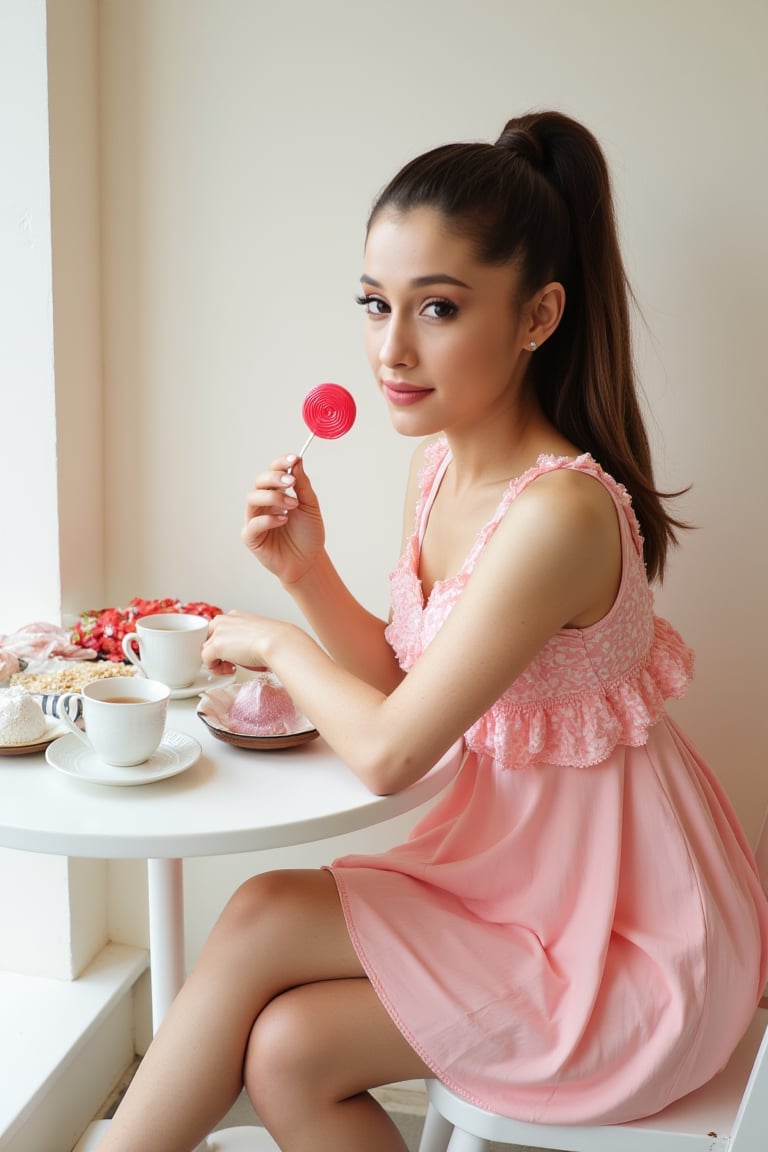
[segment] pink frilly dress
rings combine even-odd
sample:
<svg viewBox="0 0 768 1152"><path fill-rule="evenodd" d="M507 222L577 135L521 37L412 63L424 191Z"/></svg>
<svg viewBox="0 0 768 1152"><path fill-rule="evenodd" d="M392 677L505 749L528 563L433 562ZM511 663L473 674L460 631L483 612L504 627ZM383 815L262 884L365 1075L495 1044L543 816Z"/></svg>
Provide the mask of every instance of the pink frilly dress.
<svg viewBox="0 0 768 1152"><path fill-rule="evenodd" d="M623 573L617 599L607 616L587 629L564 629L552 638L500 699L465 734L468 755L455 781L401 845L378 855L347 855L331 865L354 947L376 992L398 1027L436 1076L465 1098L482 1107L527 1121L555 1123L620 1122L653 1113L707 1081L725 1063L752 1016L768 974L768 911L753 857L721 786L664 709L665 699L681 696L692 673L693 655L667 621L656 617L643 563L639 529L627 493L588 456L539 459L537 466L511 483L457 575L437 584L425 605L417 572L429 510L451 455L443 439L428 449L415 531L391 578L393 619L386 633L405 671L411 668L448 616L471 575L474 564L512 501L544 472L567 467L593 476L613 497L621 527Z"/></svg>

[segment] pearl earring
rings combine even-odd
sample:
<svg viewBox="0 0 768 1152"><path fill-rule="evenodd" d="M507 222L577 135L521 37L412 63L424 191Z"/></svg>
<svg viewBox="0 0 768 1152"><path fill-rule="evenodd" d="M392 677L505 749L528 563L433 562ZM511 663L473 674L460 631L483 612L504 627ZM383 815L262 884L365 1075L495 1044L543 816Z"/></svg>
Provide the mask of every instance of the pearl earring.
<svg viewBox="0 0 768 1152"><path fill-rule="evenodd" d="M531 351L533 351L537 348L537 344L535 340L531 340L528 346Z"/></svg>

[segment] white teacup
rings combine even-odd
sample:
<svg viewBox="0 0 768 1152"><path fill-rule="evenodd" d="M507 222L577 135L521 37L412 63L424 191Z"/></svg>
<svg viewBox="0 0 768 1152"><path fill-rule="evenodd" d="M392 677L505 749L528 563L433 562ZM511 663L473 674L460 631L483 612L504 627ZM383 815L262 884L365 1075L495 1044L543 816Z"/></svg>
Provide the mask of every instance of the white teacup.
<svg viewBox="0 0 768 1152"><path fill-rule="evenodd" d="M203 616L180 613L162 613L140 618L137 622L135 631L125 636L122 645L125 656L147 677L161 682L173 689L191 686L198 674L202 663L201 650L208 633L209 621ZM138 657L134 649L134 643L138 643L139 651Z"/></svg>
<svg viewBox="0 0 768 1152"><path fill-rule="evenodd" d="M146 762L156 751L163 739L170 690L166 684L140 677L113 677L90 682L78 693L66 693L59 700L59 717L95 754L104 763L115 766L132 766ZM79 711L73 706L81 702L84 717L85 733L74 723Z"/></svg>

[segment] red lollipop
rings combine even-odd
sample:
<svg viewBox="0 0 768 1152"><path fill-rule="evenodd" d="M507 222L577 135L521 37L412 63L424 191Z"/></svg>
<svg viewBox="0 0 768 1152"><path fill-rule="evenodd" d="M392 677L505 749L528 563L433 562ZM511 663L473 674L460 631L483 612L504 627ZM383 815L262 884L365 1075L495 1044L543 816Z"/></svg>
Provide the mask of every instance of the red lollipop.
<svg viewBox="0 0 768 1152"><path fill-rule="evenodd" d="M348 432L353 425L356 415L356 406L352 395L343 387L334 383L322 383L309 391L303 401L302 414L305 423L310 431L310 435L298 455L303 456L311 440L316 436L325 439L336 439Z"/></svg>

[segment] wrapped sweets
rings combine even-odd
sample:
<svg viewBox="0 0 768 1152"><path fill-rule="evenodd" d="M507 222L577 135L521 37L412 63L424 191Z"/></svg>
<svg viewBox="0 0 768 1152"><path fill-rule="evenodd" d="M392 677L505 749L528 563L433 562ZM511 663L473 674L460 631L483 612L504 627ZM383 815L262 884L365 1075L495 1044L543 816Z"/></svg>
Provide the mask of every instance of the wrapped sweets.
<svg viewBox="0 0 768 1152"><path fill-rule="evenodd" d="M30 744L43 738L46 732L46 723L41 704L20 687L12 687L0 694L0 745L17 745Z"/></svg>
<svg viewBox="0 0 768 1152"><path fill-rule="evenodd" d="M263 673L244 683L230 705L228 720L231 730L243 735L270 736L289 734L295 730L297 719L295 707L286 689L268 673Z"/></svg>

